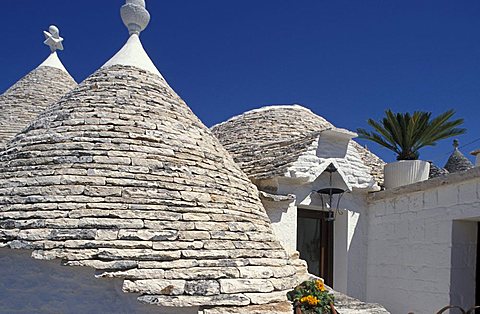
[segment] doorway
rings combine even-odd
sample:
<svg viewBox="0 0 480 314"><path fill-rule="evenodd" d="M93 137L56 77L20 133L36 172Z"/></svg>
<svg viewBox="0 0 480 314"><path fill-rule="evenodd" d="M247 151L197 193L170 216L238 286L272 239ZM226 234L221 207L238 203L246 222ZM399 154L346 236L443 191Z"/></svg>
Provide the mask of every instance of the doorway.
<svg viewBox="0 0 480 314"><path fill-rule="evenodd" d="M477 244L476 251L476 269L475 290L476 288L475 295L475 305L480 305L480 223L477 223L477 239L476 246ZM480 314L480 309L476 309L474 314Z"/></svg>
<svg viewBox="0 0 480 314"><path fill-rule="evenodd" d="M300 253L300 257L307 262L309 273L317 276L323 278L328 286L333 287L333 258L334 236L334 223L325 221L327 213L323 211L303 209L299 208L297 214L297 249Z"/></svg>
<svg viewBox="0 0 480 314"><path fill-rule="evenodd" d="M465 309L469 309L475 304L478 297L479 288L478 273L478 253L476 252L478 239L478 222L469 220L454 220L452 223L452 232L450 266L450 304L459 306Z"/></svg>

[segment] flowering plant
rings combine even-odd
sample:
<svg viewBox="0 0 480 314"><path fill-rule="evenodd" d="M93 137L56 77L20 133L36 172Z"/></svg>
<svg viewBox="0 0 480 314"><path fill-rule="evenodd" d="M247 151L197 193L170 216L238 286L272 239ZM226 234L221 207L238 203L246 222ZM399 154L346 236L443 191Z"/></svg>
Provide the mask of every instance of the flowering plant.
<svg viewBox="0 0 480 314"><path fill-rule="evenodd" d="M288 299L293 302L295 308L300 308L301 312L307 314L317 314L328 313L332 312L333 308L334 296L328 292L328 291L322 279L317 280L312 280L304 282L288 293Z"/></svg>

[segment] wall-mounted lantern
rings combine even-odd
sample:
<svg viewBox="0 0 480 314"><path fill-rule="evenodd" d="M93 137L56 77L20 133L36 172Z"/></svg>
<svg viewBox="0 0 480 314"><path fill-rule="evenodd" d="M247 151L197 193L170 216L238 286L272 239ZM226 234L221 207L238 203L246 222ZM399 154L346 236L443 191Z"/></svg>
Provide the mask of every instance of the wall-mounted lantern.
<svg viewBox="0 0 480 314"><path fill-rule="evenodd" d="M342 198L346 190L338 187L334 187L332 177L337 170L332 162L325 170L329 175L329 186L321 189L317 191L321 198L322 210L326 211L327 213L325 217L325 221L331 222L335 221L337 214L343 214L340 210L339 206Z"/></svg>

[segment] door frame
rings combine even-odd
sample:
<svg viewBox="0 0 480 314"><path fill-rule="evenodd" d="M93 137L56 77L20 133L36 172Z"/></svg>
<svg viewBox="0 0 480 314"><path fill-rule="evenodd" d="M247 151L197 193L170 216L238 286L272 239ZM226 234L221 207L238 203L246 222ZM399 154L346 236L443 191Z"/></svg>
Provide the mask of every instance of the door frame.
<svg viewBox="0 0 480 314"><path fill-rule="evenodd" d="M329 222L325 221L326 211L317 210L313 209L303 208L297 207L297 229L298 227L298 218L307 218L316 219L320 220L321 227L320 244L320 263L318 272L328 286L333 287L334 283L334 222Z"/></svg>
<svg viewBox="0 0 480 314"><path fill-rule="evenodd" d="M477 222L477 232L476 253L476 275L475 282L476 280L475 291L475 305L480 305L480 222ZM480 309L476 309L475 312L476 314L480 314Z"/></svg>

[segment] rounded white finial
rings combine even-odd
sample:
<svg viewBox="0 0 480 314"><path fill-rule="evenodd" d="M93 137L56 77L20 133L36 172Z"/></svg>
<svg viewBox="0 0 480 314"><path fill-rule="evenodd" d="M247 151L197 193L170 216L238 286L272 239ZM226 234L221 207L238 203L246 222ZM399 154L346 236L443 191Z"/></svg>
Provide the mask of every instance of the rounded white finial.
<svg viewBox="0 0 480 314"><path fill-rule="evenodd" d="M121 15L123 22L127 27L129 31L130 35L135 34L139 35L141 31L145 29L149 23L150 19L150 15L146 8L145 0L126 0L126 4L122 6L121 11Z"/></svg>
<svg viewBox="0 0 480 314"><path fill-rule="evenodd" d="M49 28L50 35L51 33L54 36L59 36L59 31L58 27L54 26L56 25L51 25Z"/></svg>
<svg viewBox="0 0 480 314"><path fill-rule="evenodd" d="M56 51L57 50L64 50L63 45L62 43L64 39L59 35L60 31L59 30L55 25L51 25L48 32L44 30L45 39L44 44L50 47L52 53Z"/></svg>
<svg viewBox="0 0 480 314"><path fill-rule="evenodd" d="M146 4L145 0L126 0L127 5L128 4L132 4L141 6L145 8L146 8Z"/></svg>

